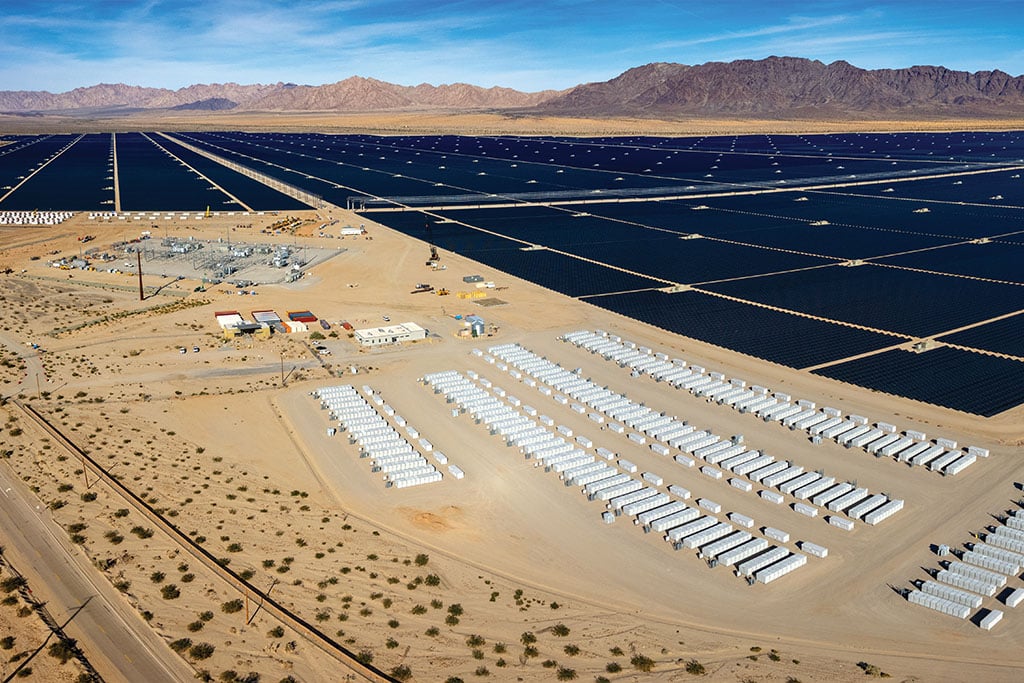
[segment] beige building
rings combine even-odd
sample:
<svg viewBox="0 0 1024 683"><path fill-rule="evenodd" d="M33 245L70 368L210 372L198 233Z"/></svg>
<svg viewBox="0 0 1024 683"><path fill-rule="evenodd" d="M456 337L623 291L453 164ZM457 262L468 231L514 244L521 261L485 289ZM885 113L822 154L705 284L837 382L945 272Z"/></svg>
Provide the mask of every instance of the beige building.
<svg viewBox="0 0 1024 683"><path fill-rule="evenodd" d="M425 339L427 331L416 323L408 322L394 325L374 328L358 329L354 331L354 336L359 343L365 346L376 346L415 340Z"/></svg>

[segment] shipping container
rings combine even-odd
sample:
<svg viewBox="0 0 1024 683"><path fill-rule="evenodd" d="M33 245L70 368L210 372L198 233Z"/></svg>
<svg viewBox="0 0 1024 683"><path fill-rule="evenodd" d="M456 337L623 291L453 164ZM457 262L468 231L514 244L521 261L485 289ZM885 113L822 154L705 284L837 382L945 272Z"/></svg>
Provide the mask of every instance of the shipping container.
<svg viewBox="0 0 1024 683"><path fill-rule="evenodd" d="M931 595L934 595L971 608L976 609L980 607L983 601L982 596L970 592L962 589L939 582L926 580L921 583L920 590Z"/></svg>
<svg viewBox="0 0 1024 683"><path fill-rule="evenodd" d="M933 595L928 594L918 590L909 592L908 599L909 603L920 605L960 619L965 619L970 613L970 608Z"/></svg>
<svg viewBox="0 0 1024 683"><path fill-rule="evenodd" d="M739 546L723 553L717 557L719 564L729 567L745 560L765 550L768 546L768 542L762 538L753 538Z"/></svg>
<svg viewBox="0 0 1024 683"><path fill-rule="evenodd" d="M754 520L750 517L737 512L729 512L728 517L735 525L745 528L753 528L754 524Z"/></svg>
<svg viewBox="0 0 1024 683"><path fill-rule="evenodd" d="M723 473L719 470L709 465L704 465L706 466L702 466L700 471L707 476L713 479L718 480L722 479Z"/></svg>
<svg viewBox="0 0 1024 683"><path fill-rule="evenodd" d="M701 517L700 512L693 508L687 508L679 512L652 521L649 525L651 530L658 533L667 531L669 530L691 522Z"/></svg>
<svg viewBox="0 0 1024 683"><path fill-rule="evenodd" d="M755 577L758 582L766 584L771 582L805 565L807 561L806 555L795 553L773 564L763 568L756 572Z"/></svg>
<svg viewBox="0 0 1024 683"><path fill-rule="evenodd" d="M668 491L672 494L684 500L688 500L691 496L691 492L687 489L681 486L673 484L668 486Z"/></svg>
<svg viewBox="0 0 1024 683"><path fill-rule="evenodd" d="M731 486L745 492L750 492L754 486L750 482L741 479L735 478L731 478L727 481Z"/></svg>
<svg viewBox="0 0 1024 683"><path fill-rule="evenodd" d="M714 514L718 514L721 512L722 506L718 503L709 499L703 498L699 498L697 501L697 505L702 508L705 509Z"/></svg>
<svg viewBox="0 0 1024 683"><path fill-rule="evenodd" d="M1000 610L989 610L987 614L982 618L979 625L984 630L990 630L1003 619L1003 612Z"/></svg>
<svg viewBox="0 0 1024 683"><path fill-rule="evenodd" d="M863 516L863 521L870 525L875 525L903 509L905 502L901 499L893 499Z"/></svg>
<svg viewBox="0 0 1024 683"><path fill-rule="evenodd" d="M790 555L790 551L784 548L772 546L767 551L755 556L746 559L737 565L737 575L750 577L758 570L768 566Z"/></svg>

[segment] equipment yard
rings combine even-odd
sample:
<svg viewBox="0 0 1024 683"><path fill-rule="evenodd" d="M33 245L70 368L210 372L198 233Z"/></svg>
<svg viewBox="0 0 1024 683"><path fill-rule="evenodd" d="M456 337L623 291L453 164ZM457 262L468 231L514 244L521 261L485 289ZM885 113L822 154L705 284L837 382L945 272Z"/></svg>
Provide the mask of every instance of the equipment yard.
<svg viewBox="0 0 1024 683"><path fill-rule="evenodd" d="M66 546L68 561L113 588L97 599L52 591L53 575L5 528L5 555L63 624L78 606L90 614L116 602L129 631L154 634L179 653L184 675L258 672L263 680L340 680L348 672L363 680L553 680L631 680L643 670L650 679L853 681L882 672L901 681L1019 681L1024 671L1020 552L1022 410L1019 406L985 418L844 383L676 335L537 285L440 247L425 269L430 244L334 207L331 219L366 224L367 236L322 238L323 211L292 211L308 228L299 234L267 234L277 216L216 215L179 228L146 218L142 254L144 301L124 250L126 224L77 214L53 226L0 225L0 289L6 316L0 338L5 504L31 513ZM215 317L281 321L297 311L312 322L306 331L226 338ZM95 252L117 254L118 274L104 268L55 270L49 262L78 256L86 233ZM71 618L65 629L108 681L127 676ZM407 325L424 329L424 337L363 347L355 332ZM270 277L283 269L265 264L285 248L306 274L294 283ZM492 282L504 305L480 309L492 296L438 296L438 291L490 293ZM248 268L208 277L232 250ZM36 627L19 632L13 655L38 642ZM488 322L468 336L466 317L484 309ZM242 307L238 293L257 283L258 300ZM477 289L464 278L471 272L490 285Z"/></svg>

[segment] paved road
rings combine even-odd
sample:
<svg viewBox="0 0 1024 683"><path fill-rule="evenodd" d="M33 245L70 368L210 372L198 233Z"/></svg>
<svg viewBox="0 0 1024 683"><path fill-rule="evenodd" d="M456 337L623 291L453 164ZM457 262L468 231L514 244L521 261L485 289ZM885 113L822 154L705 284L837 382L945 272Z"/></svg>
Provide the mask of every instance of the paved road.
<svg viewBox="0 0 1024 683"><path fill-rule="evenodd" d="M0 536L7 558L26 578L35 596L46 603L49 611L58 623L63 623L80 607L89 601L65 629L68 636L76 639L89 660L106 681L137 682L192 681L195 673L141 618L112 587L66 539L65 531L50 519L50 514L13 474L5 464L0 469Z"/></svg>

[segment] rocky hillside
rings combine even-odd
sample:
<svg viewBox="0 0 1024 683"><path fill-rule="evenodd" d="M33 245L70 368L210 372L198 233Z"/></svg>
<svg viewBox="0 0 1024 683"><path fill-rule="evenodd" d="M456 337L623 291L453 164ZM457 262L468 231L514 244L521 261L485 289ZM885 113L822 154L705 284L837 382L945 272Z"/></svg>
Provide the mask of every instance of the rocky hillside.
<svg viewBox="0 0 1024 683"><path fill-rule="evenodd" d="M104 110L196 110L344 112L429 109L507 111L514 114L594 117L723 118L894 119L980 117L1024 117L1024 76L1013 77L1001 71L960 72L933 66L918 66L901 69L864 70L841 60L830 64L800 58L772 57L761 60L714 62L693 66L671 63L655 63L631 69L608 81L580 85L566 91L522 92L506 88L483 88L467 84L402 86L370 78L354 77L320 87L282 83L268 85L204 84L173 90L106 83L61 93L0 90L0 113L35 113Z"/></svg>
<svg viewBox="0 0 1024 683"><path fill-rule="evenodd" d="M863 70L841 60L830 64L799 58L775 57L754 61L712 62L695 66L670 63L656 63L634 68L608 81L581 85L540 105L537 110L554 114L601 117L607 116L796 117L827 118L849 116L868 118L927 116L1024 116L1024 77L1013 77L1000 71L961 72L933 66L917 66L901 69Z"/></svg>
<svg viewBox="0 0 1024 683"><path fill-rule="evenodd" d="M484 88L467 84L402 86L368 78L352 77L336 83L319 86L306 86L287 83L268 85L210 84L194 85L176 90L149 88L119 84L101 84L57 94L41 91L0 91L0 112L50 112L95 109L210 109L209 103L216 103L216 109L280 111L365 111L428 108L459 109L500 109L532 107L561 93L554 91L526 93L506 88Z"/></svg>

